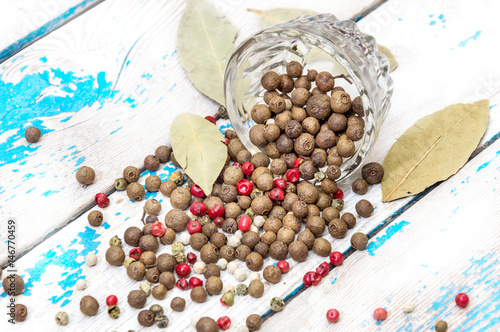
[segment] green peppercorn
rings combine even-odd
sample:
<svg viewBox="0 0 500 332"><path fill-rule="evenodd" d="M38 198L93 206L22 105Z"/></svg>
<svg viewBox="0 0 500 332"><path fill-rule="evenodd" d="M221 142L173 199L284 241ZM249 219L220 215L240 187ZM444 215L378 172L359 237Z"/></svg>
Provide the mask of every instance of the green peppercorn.
<svg viewBox="0 0 500 332"><path fill-rule="evenodd" d="M127 267L132 263L137 261L133 258L130 257L126 259L123 264L125 268L129 268Z"/></svg>
<svg viewBox="0 0 500 332"><path fill-rule="evenodd" d="M179 252L180 252L184 253L184 244L178 241L172 244L172 254L174 254L174 255Z"/></svg>
<svg viewBox="0 0 500 332"><path fill-rule="evenodd" d="M342 210L344 205L344 201L341 199L333 199L332 202L332 207L336 208L339 212L340 211Z"/></svg>
<svg viewBox="0 0 500 332"><path fill-rule="evenodd" d="M160 315L164 313L164 310L162 306L158 304L154 304L148 309L151 311L156 315Z"/></svg>
<svg viewBox="0 0 500 332"><path fill-rule="evenodd" d="M122 247L123 244L122 243L121 239L116 236L113 236L110 240L109 242L110 246L117 246Z"/></svg>
<svg viewBox="0 0 500 332"><path fill-rule="evenodd" d="M435 325L435 328L436 332L446 332L448 328L448 324L444 321L440 320L442 321L438 321Z"/></svg>
<svg viewBox="0 0 500 332"><path fill-rule="evenodd" d="M114 186L116 190L121 191L126 190L128 183L124 178L119 178L114 181Z"/></svg>
<svg viewBox="0 0 500 332"><path fill-rule="evenodd" d="M234 293L230 292L226 292L222 297L222 301L225 305L230 306L232 306L234 303Z"/></svg>
<svg viewBox="0 0 500 332"><path fill-rule="evenodd" d="M155 316L155 323L158 328L165 328L168 326L169 320L167 316L163 314L160 314Z"/></svg>
<svg viewBox="0 0 500 332"><path fill-rule="evenodd" d="M55 320L58 325L62 326L66 326L69 322L69 317L67 313L65 312L58 312L55 317Z"/></svg>
<svg viewBox="0 0 500 332"><path fill-rule="evenodd" d="M175 171L170 175L168 180L171 181L173 181L177 186L181 186L184 183L185 179L183 174L181 171L177 170L178 171Z"/></svg>
<svg viewBox="0 0 500 332"><path fill-rule="evenodd" d="M285 302L280 298L279 297L275 297L271 300L270 305L270 309L275 312L278 312L283 310L285 306Z"/></svg>
<svg viewBox="0 0 500 332"><path fill-rule="evenodd" d="M112 305L108 307L107 311L109 316L113 319L117 319L120 315L120 311L119 307L115 305Z"/></svg>
<svg viewBox="0 0 500 332"><path fill-rule="evenodd" d="M246 296L248 293L248 288L245 284L241 283L242 284L238 284L236 288L237 295L242 296Z"/></svg>

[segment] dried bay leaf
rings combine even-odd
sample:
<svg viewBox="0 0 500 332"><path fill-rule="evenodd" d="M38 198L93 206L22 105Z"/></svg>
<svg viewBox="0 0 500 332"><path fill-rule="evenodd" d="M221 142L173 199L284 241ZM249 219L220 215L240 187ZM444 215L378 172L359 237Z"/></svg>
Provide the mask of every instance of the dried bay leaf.
<svg viewBox="0 0 500 332"><path fill-rule="evenodd" d="M389 72L391 72L395 70L398 66L398 62L396 61L395 57L391 51L386 47L382 45L378 44L378 50L388 58L390 66Z"/></svg>
<svg viewBox="0 0 500 332"><path fill-rule="evenodd" d="M247 10L254 13L258 14L260 18L262 28L264 28L289 21L303 15L318 15L318 13L314 11L305 9L295 8L275 8L266 10L247 9Z"/></svg>
<svg viewBox="0 0 500 332"><path fill-rule="evenodd" d="M234 42L237 32L237 30L228 19L206 0L188 0L179 24L177 38L177 49L181 65L183 66L192 82L197 89L210 98L222 105L225 105L224 94L224 75L228 60L235 49Z"/></svg>
<svg viewBox="0 0 500 332"><path fill-rule="evenodd" d="M227 156L227 147L224 143L224 138L217 126L200 116L188 113L182 113L175 118L172 123L170 129L170 136L172 148L177 161L185 171L188 176L208 194L212 191L212 187L219 175L225 164Z"/></svg>
<svg viewBox="0 0 500 332"><path fill-rule="evenodd" d="M412 126L394 143L383 162L385 174L381 184L383 201L389 201L408 196L417 194L435 183L446 179L457 172L467 161L471 154L477 146L486 129L489 118L489 100L482 100L473 104L455 104L420 119Z"/></svg>

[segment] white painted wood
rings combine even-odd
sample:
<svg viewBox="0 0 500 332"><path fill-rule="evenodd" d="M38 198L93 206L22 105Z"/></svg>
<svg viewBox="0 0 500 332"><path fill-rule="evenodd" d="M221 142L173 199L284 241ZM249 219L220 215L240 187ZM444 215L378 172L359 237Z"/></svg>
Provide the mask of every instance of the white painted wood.
<svg viewBox="0 0 500 332"><path fill-rule="evenodd" d="M269 319L261 328L265 331L289 330L300 331L326 331L332 329L340 331L429 331L438 320L446 320L449 326L448 331L500 331L500 252L498 218L500 208L497 203L500 186L500 142L498 141L469 163L454 176L427 195L419 202L371 240L368 251L356 251L340 266L336 268L317 286L306 291L297 299L290 302L283 312ZM372 317L373 311L379 307L385 307L389 314L387 320L378 325ZM467 293L471 301L466 309L457 307L453 298L460 292ZM326 313L331 307L339 310L341 318L337 324L327 323ZM415 309L412 314L404 314L402 307L405 302L414 303Z"/></svg>
<svg viewBox="0 0 500 332"><path fill-rule="evenodd" d="M21 127L29 125L29 119L34 118L43 123L45 133L40 142L32 146L28 157L0 167L0 229L3 230L7 217L16 217L23 229L37 229L19 238L18 252L28 248L52 230L65 223L93 200L94 194L110 189L115 178L121 177L123 168L129 165L141 166L145 156L153 152L157 146L168 143L169 124L176 114L187 111L203 115L214 114L218 106L195 89L179 64L176 53L176 34L178 22L184 6L182 1L107 1L21 52L0 69L1 83L6 86L3 100L13 113L18 111L18 104L32 99L33 104L25 107L35 114L0 136L0 144L10 139ZM260 24L257 15L246 11L244 2L225 1L216 3L238 28L240 40L259 30ZM357 1L338 0L334 4L322 2L312 7L318 11L332 10L341 18L353 17L378 1L367 0ZM84 190L73 178L77 168L85 165L93 167L97 173L95 183ZM50 104L48 110L40 105L47 102L46 95L65 95L64 88L70 90L71 102L63 104L60 98ZM280 1L271 5L275 6L299 6L300 2ZM264 8L271 6L268 1L254 1L251 7ZM31 92L29 86L39 86L47 83L47 88L39 92ZM24 137L12 141L13 148L25 145ZM5 150L0 156L0 164L13 153ZM43 115L59 107L62 111L50 116ZM0 241L4 241L6 232L0 231ZM11 93L13 85L23 92ZM26 201L30 201L30 209L26 208ZM0 262L5 262L5 258L1 255Z"/></svg>

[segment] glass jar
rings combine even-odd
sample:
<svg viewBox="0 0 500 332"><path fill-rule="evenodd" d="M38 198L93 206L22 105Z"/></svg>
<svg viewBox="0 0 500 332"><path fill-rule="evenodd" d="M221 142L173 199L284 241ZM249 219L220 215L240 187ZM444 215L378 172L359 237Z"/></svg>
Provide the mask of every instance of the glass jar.
<svg viewBox="0 0 500 332"><path fill-rule="evenodd" d="M389 75L389 63L386 57L379 52L374 38L359 31L356 23L350 20L341 21L331 14L322 14L315 16L306 15L285 23L267 28L249 38L240 45L229 60L225 75L225 101L231 123L240 140L250 152L254 153L261 150L249 141L249 130L256 123L251 119L250 112L255 104L262 103L265 91L261 84L262 75L271 70L281 74L286 73L286 63L295 60L304 66L304 76L308 69L330 72L333 76L344 74L354 81L352 85L341 79L335 79L335 86L342 86L353 98L359 95L362 99L365 112L365 136L356 143L356 152L351 158L345 158L341 167L342 175L339 180L346 178L361 165L373 145L390 106L390 100L393 90L393 82Z"/></svg>

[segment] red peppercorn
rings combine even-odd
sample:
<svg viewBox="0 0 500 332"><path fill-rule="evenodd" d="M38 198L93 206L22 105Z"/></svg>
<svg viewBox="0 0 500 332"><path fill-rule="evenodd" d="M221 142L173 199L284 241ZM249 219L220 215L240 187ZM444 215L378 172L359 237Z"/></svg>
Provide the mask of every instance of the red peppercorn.
<svg viewBox="0 0 500 332"><path fill-rule="evenodd" d="M225 140L224 144L227 145L229 144L230 140L229 138L225 138Z"/></svg>
<svg viewBox="0 0 500 332"><path fill-rule="evenodd" d="M196 254L195 254L191 252L187 254L187 261L191 264L192 264L196 263L197 259L197 258Z"/></svg>
<svg viewBox="0 0 500 332"><path fill-rule="evenodd" d="M277 188L273 188L269 193L268 195L271 200L280 201L284 200L284 191L281 189Z"/></svg>
<svg viewBox="0 0 500 332"><path fill-rule="evenodd" d="M220 298L220 303L225 306L230 306L228 305L224 302L223 298Z"/></svg>
<svg viewBox="0 0 500 332"><path fill-rule="evenodd" d="M130 250L129 255L130 258L134 258L136 261L139 260L140 257L142 253L142 250L139 248L134 248Z"/></svg>
<svg viewBox="0 0 500 332"><path fill-rule="evenodd" d="M201 216L205 215L206 211L207 211L206 206L203 202L196 202L190 205L190 212L195 215L197 216Z"/></svg>
<svg viewBox="0 0 500 332"><path fill-rule="evenodd" d="M216 124L216 121L214 117L210 116L206 116L205 119L213 123L214 124Z"/></svg>
<svg viewBox="0 0 500 332"><path fill-rule="evenodd" d="M255 168L255 166L250 162L245 162L242 166L242 170L245 175L251 175L253 172Z"/></svg>
<svg viewBox="0 0 500 332"><path fill-rule="evenodd" d="M109 306L116 305L118 300L116 296L115 295L111 295L106 298L106 305Z"/></svg>
<svg viewBox="0 0 500 332"><path fill-rule="evenodd" d="M245 196L250 194L253 188L253 184L248 180L244 179L240 179L237 183L236 186L239 194L241 195L245 195Z"/></svg>
<svg viewBox="0 0 500 332"><path fill-rule="evenodd" d="M198 185L194 184L193 184L190 189L191 194L195 197L199 197L202 198L206 196L204 192Z"/></svg>
<svg viewBox="0 0 500 332"><path fill-rule="evenodd" d="M275 188L278 188L284 190L286 189L287 183L285 179L281 178L277 178L274 180L274 184Z"/></svg>
<svg viewBox="0 0 500 332"><path fill-rule="evenodd" d="M327 311L326 316L327 320L334 323L338 322L339 318L339 314L338 310L334 309L331 309Z"/></svg>
<svg viewBox="0 0 500 332"><path fill-rule="evenodd" d="M217 217L215 218L214 218L213 222L218 228L222 228L223 222L224 224L225 218L223 217Z"/></svg>
<svg viewBox="0 0 500 332"><path fill-rule="evenodd" d="M189 284L186 278L182 278L178 280L177 280L176 284L175 284L177 288L181 290L185 290L189 289Z"/></svg>
<svg viewBox="0 0 500 332"><path fill-rule="evenodd" d="M343 199L344 195L343 191L339 188L338 188L336 192L333 194L333 198L336 199Z"/></svg>
<svg viewBox="0 0 500 332"><path fill-rule="evenodd" d="M212 208L208 209L208 215L212 218L214 218L224 216L225 212L225 210L224 206L218 204L214 204Z"/></svg>
<svg viewBox="0 0 500 332"><path fill-rule="evenodd" d="M231 325L231 321L229 317L228 316L225 316L218 318L217 322L219 326L222 330L228 330Z"/></svg>
<svg viewBox="0 0 500 332"><path fill-rule="evenodd" d="M203 286L203 281L200 279L196 277L191 277L189 280L189 286L190 288L194 288L199 286Z"/></svg>
<svg viewBox="0 0 500 332"><path fill-rule="evenodd" d="M235 166L242 167L241 163L238 162L234 162L232 166Z"/></svg>
<svg viewBox="0 0 500 332"><path fill-rule="evenodd" d="M329 257L330 258L330 262L335 266L341 265L343 262L344 258L341 252L335 251L337 252L332 252Z"/></svg>
<svg viewBox="0 0 500 332"><path fill-rule="evenodd" d="M187 226L187 230L189 234L201 233L202 231L202 226L200 222L196 220L192 220L194 221L189 222Z"/></svg>
<svg viewBox="0 0 500 332"><path fill-rule="evenodd" d="M291 169L286 172L286 177L287 181L294 183L298 182L300 178L300 174L298 170L298 169L293 168L295 169Z"/></svg>
<svg viewBox="0 0 500 332"><path fill-rule="evenodd" d="M165 234L166 230L166 228L165 224L159 221L155 221L151 226L151 234L156 237L161 237Z"/></svg>
<svg viewBox="0 0 500 332"><path fill-rule="evenodd" d="M245 232L249 231L251 226L252 222L251 218L247 215L242 215L238 222L238 227L240 231Z"/></svg>
<svg viewBox="0 0 500 332"><path fill-rule="evenodd" d="M322 278L318 273L311 271L305 274L303 278L303 282L305 287L315 286L319 284Z"/></svg>
<svg viewBox="0 0 500 332"><path fill-rule="evenodd" d="M103 193L99 193L95 195L95 201L99 208L105 208L109 206L110 202L109 198Z"/></svg>
<svg viewBox="0 0 500 332"><path fill-rule="evenodd" d="M284 274L288 272L290 268L289 264L288 262L284 260L280 260L277 264L277 266L281 271Z"/></svg>
<svg viewBox="0 0 500 332"><path fill-rule="evenodd" d="M456 295L455 300L456 304L460 307L464 308L468 305L469 301L469 298L467 294L463 293L460 293Z"/></svg>
<svg viewBox="0 0 500 332"><path fill-rule="evenodd" d="M373 317L377 320L381 321L386 319L388 314L386 309L382 308L378 308L374 310Z"/></svg>
<svg viewBox="0 0 500 332"><path fill-rule="evenodd" d="M304 162L304 158L303 157L300 157L296 158L296 159L293 164L294 168L298 168L300 164L302 164Z"/></svg>
<svg viewBox="0 0 500 332"><path fill-rule="evenodd" d="M329 265L326 261L322 263L316 268L316 273L318 273L321 277L325 277L329 272Z"/></svg>
<svg viewBox="0 0 500 332"><path fill-rule="evenodd" d="M186 263L180 263L182 264L178 264L175 269L178 276L183 277L184 277L188 276L191 272L191 267Z"/></svg>

